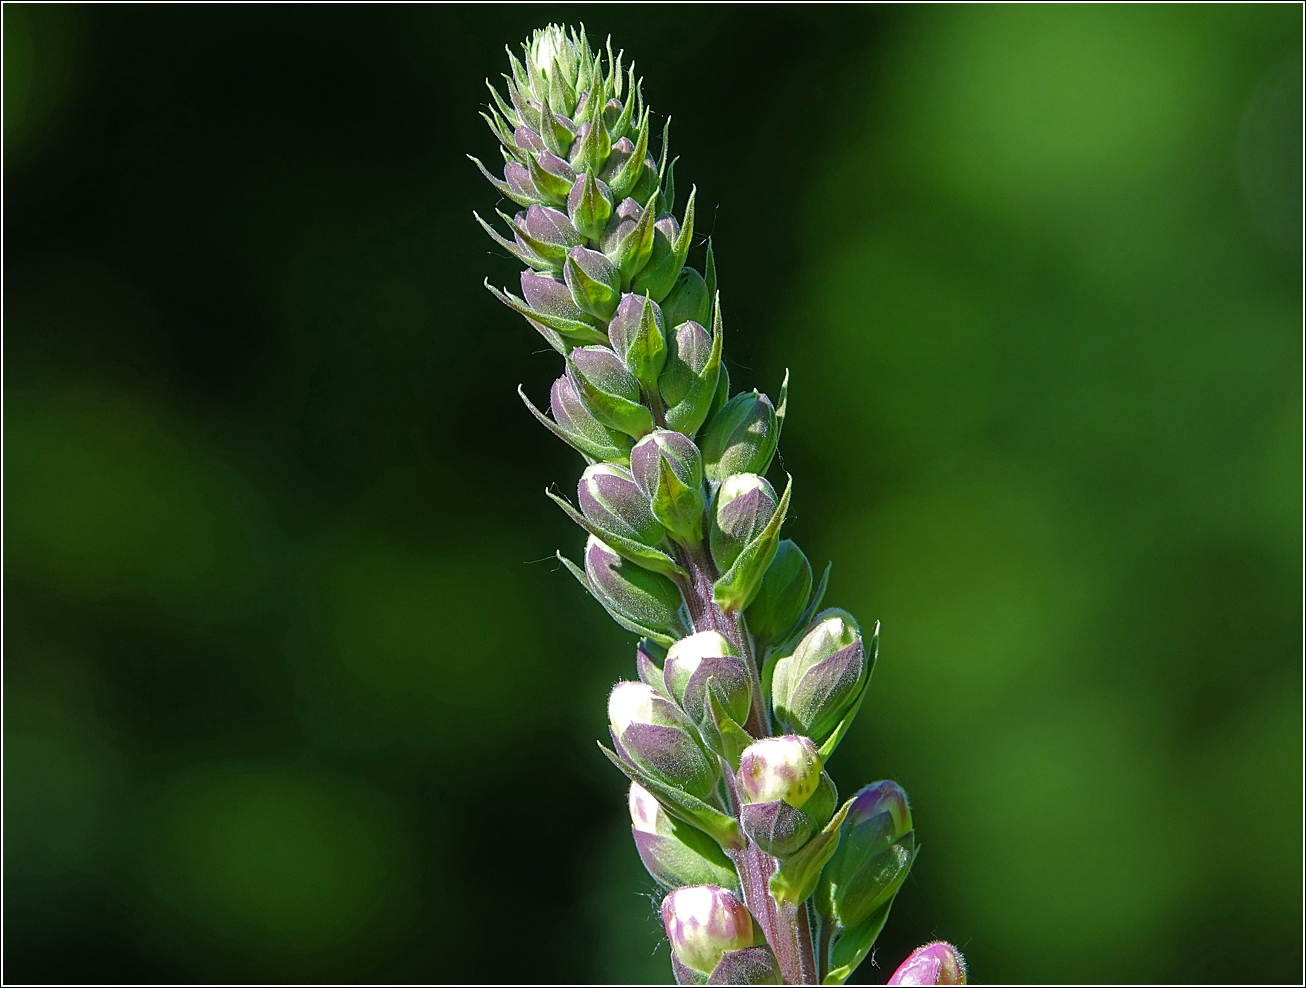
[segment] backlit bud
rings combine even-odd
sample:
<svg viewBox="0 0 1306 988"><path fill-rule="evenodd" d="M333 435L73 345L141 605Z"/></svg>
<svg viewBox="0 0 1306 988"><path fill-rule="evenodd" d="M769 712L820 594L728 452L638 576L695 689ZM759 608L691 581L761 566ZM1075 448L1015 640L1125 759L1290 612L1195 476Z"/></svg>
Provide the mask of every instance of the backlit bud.
<svg viewBox="0 0 1306 988"><path fill-rule="evenodd" d="M716 631L704 631L680 640L670 647L664 667L664 680L667 689L694 723L702 723L710 712L706 709L708 684L711 679L713 692L721 706L732 719L742 724L747 718L751 702L751 684L747 667L726 638Z"/></svg>
<svg viewBox="0 0 1306 988"><path fill-rule="evenodd" d="M640 682L621 682L616 685L609 697L608 710L611 730L620 755L630 763L667 784L683 790L701 799L710 799L719 775L716 759L705 752L687 718L675 705L658 694L652 687Z"/></svg>
<svg viewBox="0 0 1306 988"><path fill-rule="evenodd" d="M738 877L733 866L714 840L696 828L670 817L652 794L637 783L632 783L628 801L632 824L632 835L642 861L653 878L665 888L671 889L688 885L712 884L730 888L738 888Z"/></svg>
<svg viewBox="0 0 1306 988"><path fill-rule="evenodd" d="M772 701L775 715L789 729L803 732L821 743L832 732L857 698L869 670L858 625L847 612L831 608L821 614L791 655L780 659L775 665L772 682Z"/></svg>
<svg viewBox="0 0 1306 988"><path fill-rule="evenodd" d="M768 396L753 391L730 399L712 419L703 435L702 445L705 474L711 480L719 483L731 474L742 473L765 474L775 453L778 435L775 411Z"/></svg>
<svg viewBox="0 0 1306 988"><path fill-rule="evenodd" d="M574 301L580 309L601 320L608 320L617 309L620 296L620 275L615 266L602 253L578 246L571 249L565 260L563 271L564 279Z"/></svg>
<svg viewBox="0 0 1306 988"><path fill-rule="evenodd" d="M603 346L589 346L573 349L568 356L568 374L597 418L606 425L637 438L645 435L653 429L652 414L640 402L640 385L613 351Z"/></svg>
<svg viewBox="0 0 1306 988"><path fill-rule="evenodd" d="M554 382L550 394L550 409L558 431L569 443L591 458L601 460L626 460L634 440L629 436L606 426L598 420L578 392L571 378L564 374Z"/></svg>
<svg viewBox="0 0 1306 988"><path fill-rule="evenodd" d="M667 353L663 315L657 303L640 295L629 293L622 296L608 327L608 334L612 347L636 379L648 389L653 390L666 361Z"/></svg>
<svg viewBox="0 0 1306 988"><path fill-rule="evenodd" d="M821 913L848 930L858 926L894 897L909 871L915 852L915 839L906 795L896 783L885 781L867 786L857 794L842 825L839 845L823 871L815 893L815 905Z"/></svg>
<svg viewBox="0 0 1306 988"><path fill-rule="evenodd" d="M763 531L776 510L778 499L772 486L763 478L755 474L735 474L727 478L718 490L710 531L710 546L713 559L721 572L727 571L748 543Z"/></svg>
<svg viewBox="0 0 1306 988"><path fill-rule="evenodd" d="M636 484L628 469L611 463L603 463L587 466L578 485L578 501L583 515L599 529L650 546L656 546L664 537L665 533L660 523L653 517L646 497Z"/></svg>
<svg viewBox="0 0 1306 988"><path fill-rule="evenodd" d="M899 967L887 981L887 985L908 986L962 985L967 984L967 971L964 958L960 951L949 943L937 941L916 949Z"/></svg>
<svg viewBox="0 0 1306 988"><path fill-rule="evenodd" d="M665 930L676 958L689 969L704 975L710 975L727 952L752 946L759 940L751 915L745 906L728 890L710 885L701 885L676 889L664 898L661 909Z"/></svg>
<svg viewBox="0 0 1306 988"><path fill-rule="evenodd" d="M592 593L620 624L641 634L649 634L666 639L676 639L684 633L685 627L683 600L675 584L665 577L625 560L598 539L591 535L585 553L585 574Z"/></svg>
<svg viewBox="0 0 1306 988"><path fill-rule="evenodd" d="M586 238L592 241L599 240L612 214L613 207L611 193L605 184L585 171L574 182L568 196L568 215L575 229Z"/></svg>
<svg viewBox="0 0 1306 988"><path fill-rule="evenodd" d="M782 800L799 809L816 791L822 775L822 760L811 740L797 735L786 735L778 737L765 738L749 746L741 756L738 780L741 794L746 802L755 803Z"/></svg>
<svg viewBox="0 0 1306 988"><path fill-rule="evenodd" d="M631 468L635 481L649 498L654 515L675 538L687 542L698 542L702 536L702 518L704 511L701 458L698 449L690 439L678 432L660 429L650 432L631 451Z"/></svg>

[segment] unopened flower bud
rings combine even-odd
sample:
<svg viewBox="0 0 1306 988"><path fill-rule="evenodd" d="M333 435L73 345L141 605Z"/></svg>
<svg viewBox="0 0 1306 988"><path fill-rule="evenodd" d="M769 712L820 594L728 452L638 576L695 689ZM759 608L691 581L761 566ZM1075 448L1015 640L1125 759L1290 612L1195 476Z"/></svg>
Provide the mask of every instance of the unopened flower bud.
<svg viewBox="0 0 1306 988"><path fill-rule="evenodd" d="M617 309L620 296L620 273L603 253L578 246L571 249L563 264L564 279L573 299L579 308L601 320L608 320Z"/></svg>
<svg viewBox="0 0 1306 988"><path fill-rule="evenodd" d="M846 818L846 824L851 830L873 825L893 840L897 840L913 829L912 816L905 791L895 782L887 780L866 786L857 793L853 800ZM875 819L882 813L888 815L882 819Z"/></svg>
<svg viewBox="0 0 1306 988"><path fill-rule="evenodd" d="M704 277L696 270L687 266L682 268L675 283L661 302L668 326L678 326L684 322L696 322L705 326L710 324L712 302Z"/></svg>
<svg viewBox="0 0 1306 988"><path fill-rule="evenodd" d="M612 350L601 346L588 346L573 349L568 356L568 373L598 420L611 427L636 438L646 435L654 427L651 412L640 403L640 385Z"/></svg>
<svg viewBox="0 0 1306 988"><path fill-rule="evenodd" d="M779 858L787 857L800 849L830 821L837 802L837 792L828 774L821 772L815 792L798 808L781 798L768 801L746 803L741 807L740 818L743 829L752 841L767 853Z"/></svg>
<svg viewBox="0 0 1306 988"><path fill-rule="evenodd" d="M746 748L741 756L738 777L740 792L746 803L757 803L782 800L799 809L816 791L822 775L822 760L810 738L794 735L785 735L760 740Z"/></svg>
<svg viewBox="0 0 1306 988"><path fill-rule="evenodd" d="M587 467L578 485L578 501L584 517L601 530L650 546L655 546L663 540L665 533L660 523L653 517L646 497L636 484L628 469L611 463L600 463Z"/></svg>
<svg viewBox="0 0 1306 988"><path fill-rule="evenodd" d="M559 432L574 446L590 457L599 460L626 460L634 443L631 437L605 425L596 418L586 402L581 397L573 380L565 374L555 381L550 391L550 409Z"/></svg>
<svg viewBox="0 0 1306 988"><path fill-rule="evenodd" d="M611 194L607 185L584 171L575 181L568 195L568 216L575 229L586 238L592 241L599 240L611 216L613 207Z"/></svg>
<svg viewBox="0 0 1306 988"><path fill-rule="evenodd" d="M714 840L696 828L678 821L669 816L653 795L637 783L631 783L628 802L632 823L632 835L642 861L652 877L665 888L671 889L689 885L713 884L735 889L738 885L738 877L733 866Z"/></svg>
<svg viewBox="0 0 1306 988"><path fill-rule="evenodd" d="M516 236L542 257L561 265L563 259L570 249L584 244L584 238L571 222L567 215L554 208L532 204L526 211L517 213L513 220Z"/></svg>
<svg viewBox="0 0 1306 988"><path fill-rule="evenodd" d="M642 568L624 559L592 535L588 541L585 553L585 574L592 593L620 624L638 632L675 640L684 633L683 600L675 584L665 577Z"/></svg>
<svg viewBox="0 0 1306 988"><path fill-rule="evenodd" d="M704 504L702 493L702 465L698 448L682 433L657 428L646 436L631 450L631 468L634 479L649 499L654 515L674 537L686 542L696 542L701 539Z"/></svg>
<svg viewBox="0 0 1306 988"><path fill-rule="evenodd" d="M714 631L704 631L680 640L670 647L664 667L664 680L667 689L694 723L701 724L709 716L707 690L711 679L713 693L727 714L741 725L747 718L752 698L750 678L746 665L725 637Z"/></svg>
<svg viewBox="0 0 1306 988"><path fill-rule="evenodd" d="M772 679L772 701L776 716L787 726L822 741L836 728L846 712L856 700L869 670L858 625L851 615L839 609L830 609L821 613L791 655L777 660Z"/></svg>
<svg viewBox="0 0 1306 988"><path fill-rule="evenodd" d="M665 408L668 427L690 436L694 435L705 420L714 398L721 372L719 350L714 351L713 336L697 321L687 320L675 325L675 329L667 340L668 354L658 385Z"/></svg>
<svg viewBox="0 0 1306 988"><path fill-rule="evenodd" d="M613 349L638 381L651 391L655 388L667 357L664 320L661 310L656 302L637 294L629 293L622 296L608 327L608 335Z"/></svg>
<svg viewBox="0 0 1306 988"><path fill-rule="evenodd" d="M520 280L524 299L532 310L548 315L559 316L572 320L579 321L591 318L576 302L567 284L547 274L542 274L531 271L523 271Z"/></svg>
<svg viewBox="0 0 1306 988"><path fill-rule="evenodd" d="M749 630L757 639L768 643L781 642L790 634L806 609L812 586L812 569L806 557L793 541L787 539L780 542L775 556L766 571L757 594L745 612Z"/></svg>
<svg viewBox="0 0 1306 988"><path fill-rule="evenodd" d="M665 930L676 958L687 968L702 975L710 975L726 953L753 946L759 940L751 915L742 902L726 889L710 885L699 885L674 890L664 898L661 909Z"/></svg>
<svg viewBox="0 0 1306 988"><path fill-rule="evenodd" d="M731 474L742 473L765 474L775 453L778 435L775 410L767 396L754 391L732 397L712 419L703 435L702 444L704 472L711 481L720 482Z"/></svg>
<svg viewBox="0 0 1306 988"><path fill-rule="evenodd" d="M710 545L712 556L721 572L728 570L745 547L764 530L776 510L778 499L772 486L763 478L755 474L733 474L721 484L717 494L710 530Z"/></svg>
<svg viewBox="0 0 1306 988"><path fill-rule="evenodd" d="M964 957L958 949L947 942L937 941L916 949L897 969L889 979L886 985L909 986L964 985L967 981L967 971Z"/></svg>
<svg viewBox="0 0 1306 988"><path fill-rule="evenodd" d="M822 913L847 930L858 926L896 895L910 868L915 852L915 839L906 795L896 783L883 781L865 787L855 797L842 825L839 845L823 871L815 893L815 906Z"/></svg>
<svg viewBox="0 0 1306 988"><path fill-rule="evenodd" d="M693 728L679 708L658 694L652 687L640 682L619 682L609 696L608 710L611 730L620 754L632 764L667 784L683 790L701 799L710 799L719 775L716 759L708 756L697 739Z"/></svg>

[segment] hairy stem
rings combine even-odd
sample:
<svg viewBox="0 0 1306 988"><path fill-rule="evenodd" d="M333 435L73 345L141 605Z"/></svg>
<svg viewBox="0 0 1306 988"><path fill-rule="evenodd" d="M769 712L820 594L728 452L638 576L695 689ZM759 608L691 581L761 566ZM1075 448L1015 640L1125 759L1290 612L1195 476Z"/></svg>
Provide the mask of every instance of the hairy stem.
<svg viewBox="0 0 1306 988"><path fill-rule="evenodd" d="M746 846L731 855L739 875L745 904L759 924L775 955L785 984L818 984L817 970L806 906L780 906L770 893L769 880L780 863L746 838ZM717 574L706 547L701 546L681 554L681 562L690 576L683 589L695 631L716 630L731 641L746 659L753 688L753 703L745 729L755 738L771 736L771 725L756 661L754 644L741 614L727 614L716 605L712 596L712 586ZM731 810L738 816L740 800L732 777L727 771L727 788Z"/></svg>

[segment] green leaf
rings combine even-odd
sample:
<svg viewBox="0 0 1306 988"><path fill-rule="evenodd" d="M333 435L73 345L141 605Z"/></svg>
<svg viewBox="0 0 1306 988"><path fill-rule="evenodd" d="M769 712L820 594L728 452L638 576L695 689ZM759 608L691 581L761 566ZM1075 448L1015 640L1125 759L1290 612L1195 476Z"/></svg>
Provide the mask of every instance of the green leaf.
<svg viewBox="0 0 1306 988"><path fill-rule="evenodd" d="M654 795L669 814L700 829L715 839L722 849L728 853L743 847L736 820L690 794L668 785L650 774L627 763L600 742L596 742L610 761L630 779L638 783Z"/></svg>
<svg viewBox="0 0 1306 988"><path fill-rule="evenodd" d="M769 887L772 895L778 903L798 905L814 893L821 871L838 846L841 826L854 801L851 797L831 819L823 829L798 851L783 860L778 869L769 879Z"/></svg>
<svg viewBox="0 0 1306 988"><path fill-rule="evenodd" d="M848 709L844 716L819 750L823 762L831 756L851 726L859 710L870 683L878 655L880 625L878 621L867 645L868 661L867 671L856 698Z"/></svg>
<svg viewBox="0 0 1306 988"><path fill-rule="evenodd" d="M483 175L502 195L523 206L529 206L533 204L550 205L547 200L521 194L512 189L506 182L494 176L478 158L468 154L467 157L479 168Z"/></svg>
<svg viewBox="0 0 1306 988"><path fill-rule="evenodd" d="M787 413L787 402L789 383L789 371L787 367L779 394L779 400L777 404L775 412L776 424L776 437L777 447L783 428L784 421Z"/></svg>
<svg viewBox="0 0 1306 988"><path fill-rule="evenodd" d="M874 945L887 920L892 904L891 899L856 929L839 933L832 946L829 961L830 969L822 981L823 985L843 985L869 953Z"/></svg>
<svg viewBox="0 0 1306 988"><path fill-rule="evenodd" d="M767 568L774 557L779 544L779 533L790 503L792 481L790 477L783 495L766 527L751 541L746 545L728 571L713 586L714 602L728 613L742 611L751 601L755 595Z"/></svg>
<svg viewBox="0 0 1306 988"><path fill-rule="evenodd" d="M652 251L658 195L656 190L644 208L639 220L616 248L616 257L612 258L621 271L623 290L629 290L634 279L648 261Z"/></svg>
<svg viewBox="0 0 1306 988"><path fill-rule="evenodd" d="M563 509L574 522L599 539L624 558L648 570L668 576L687 577L687 572L669 556L657 549L598 528L564 498L546 489L545 494Z"/></svg>

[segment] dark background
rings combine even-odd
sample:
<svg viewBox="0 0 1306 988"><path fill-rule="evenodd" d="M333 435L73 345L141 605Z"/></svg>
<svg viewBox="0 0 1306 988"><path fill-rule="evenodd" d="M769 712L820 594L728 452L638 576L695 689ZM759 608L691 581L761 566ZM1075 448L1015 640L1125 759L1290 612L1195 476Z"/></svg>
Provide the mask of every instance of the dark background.
<svg viewBox="0 0 1306 988"><path fill-rule="evenodd" d="M882 658L862 717L831 769L842 791L888 776L907 787L924 850L862 980L882 980L913 946L939 936L963 946L978 981L1295 981L1301 977L1301 13L1297 5L1173 7L81 7L4 5L5 978L12 981L670 981L667 951L626 826L623 783L597 753L607 688L631 672L631 642L550 558L583 540L540 492L572 483L582 464L524 413L514 386L543 401L557 358L480 287L516 278L471 220L497 199L463 155L496 156L476 112L518 41L544 22L580 19L634 56L655 111L672 116L679 185L698 184L699 227L717 246L733 383L775 392L786 366L794 374L782 466L796 478L790 534L834 574L829 601L884 624Z"/></svg>

